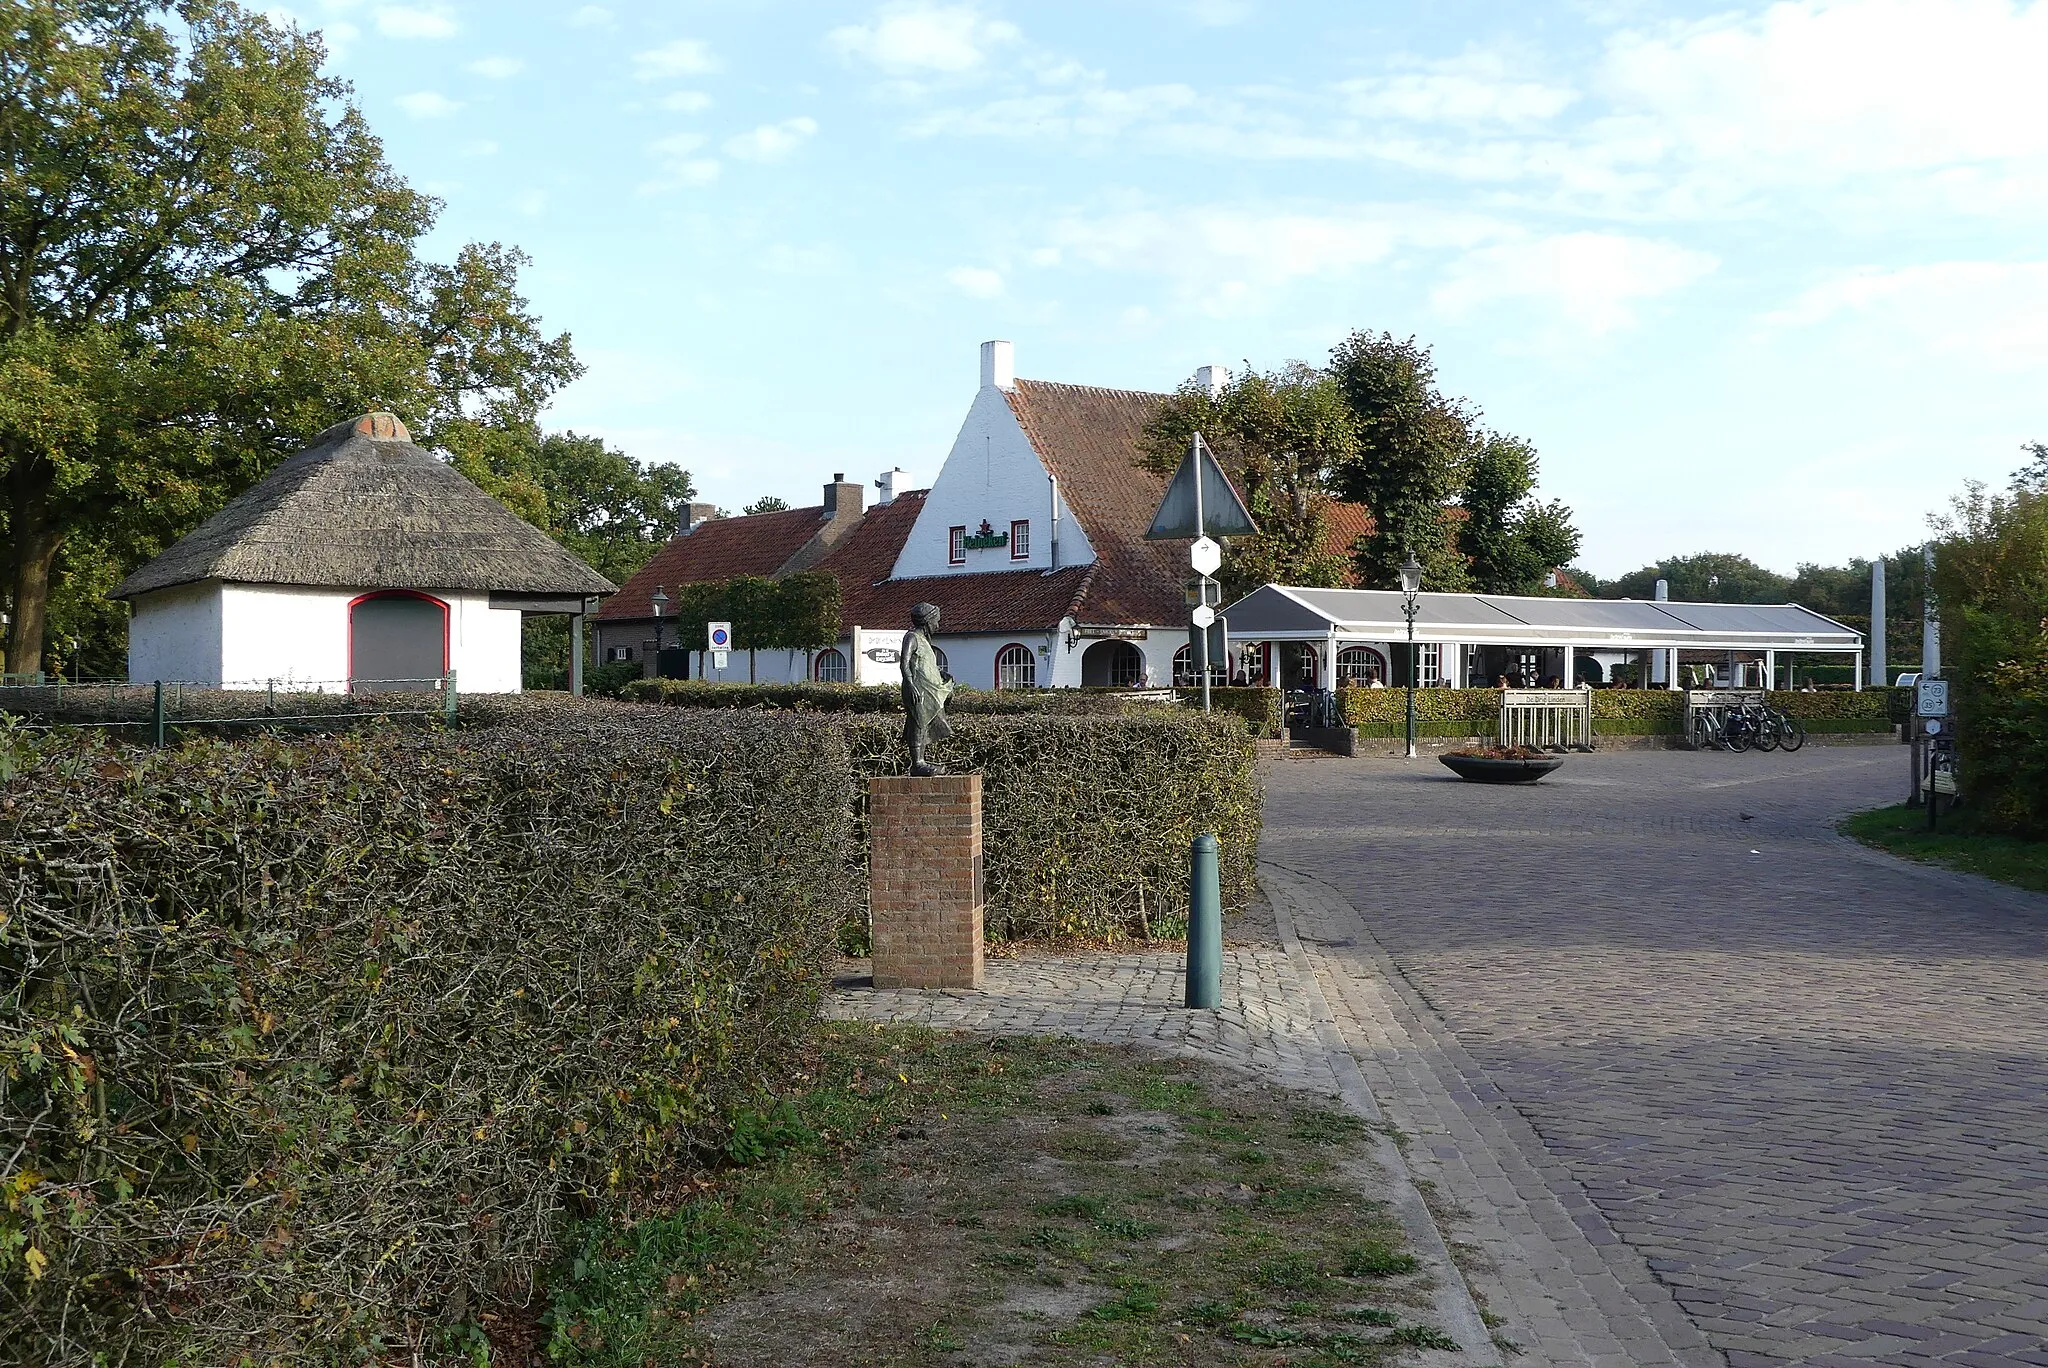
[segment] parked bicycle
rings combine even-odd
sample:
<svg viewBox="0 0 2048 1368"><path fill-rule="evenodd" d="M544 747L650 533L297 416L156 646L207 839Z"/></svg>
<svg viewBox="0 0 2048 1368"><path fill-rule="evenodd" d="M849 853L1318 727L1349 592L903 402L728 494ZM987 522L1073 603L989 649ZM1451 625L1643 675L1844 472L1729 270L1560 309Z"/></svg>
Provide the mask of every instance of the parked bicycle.
<svg viewBox="0 0 2048 1368"><path fill-rule="evenodd" d="M1806 733L1798 719L1780 709L1757 703L1745 703L1724 709L1702 708L1693 714L1690 741L1694 749L1715 749L1739 753L1754 749L1767 752L1777 750L1796 751L1805 743Z"/></svg>

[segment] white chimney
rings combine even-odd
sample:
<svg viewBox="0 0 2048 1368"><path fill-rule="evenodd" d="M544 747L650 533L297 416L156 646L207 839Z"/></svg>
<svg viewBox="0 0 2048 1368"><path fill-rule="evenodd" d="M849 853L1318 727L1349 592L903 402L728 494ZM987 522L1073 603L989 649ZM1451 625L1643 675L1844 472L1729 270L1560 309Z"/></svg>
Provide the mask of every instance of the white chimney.
<svg viewBox="0 0 2048 1368"><path fill-rule="evenodd" d="M1195 371L1195 380L1198 386L1202 387L1212 399L1219 397L1230 380L1230 371L1221 365L1204 365Z"/></svg>
<svg viewBox="0 0 2048 1368"><path fill-rule="evenodd" d="M1667 579L1660 578L1655 582L1654 595L1655 601L1669 601L1669 583Z"/></svg>
<svg viewBox="0 0 2048 1368"><path fill-rule="evenodd" d="M891 468L880 475L876 482L879 491L878 506L887 505L893 502L897 495L913 487L909 473L900 468Z"/></svg>
<svg viewBox="0 0 2048 1368"><path fill-rule="evenodd" d="M990 340L980 345L980 381L983 388L995 386L1005 390L1015 390L1015 376L1013 344L1006 340Z"/></svg>

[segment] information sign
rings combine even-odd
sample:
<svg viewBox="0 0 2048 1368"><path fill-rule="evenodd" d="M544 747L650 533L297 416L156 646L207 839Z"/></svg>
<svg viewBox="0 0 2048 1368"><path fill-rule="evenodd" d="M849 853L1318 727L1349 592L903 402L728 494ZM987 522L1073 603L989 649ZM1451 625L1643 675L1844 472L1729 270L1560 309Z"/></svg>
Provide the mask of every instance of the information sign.
<svg viewBox="0 0 2048 1368"><path fill-rule="evenodd" d="M730 650L732 645L732 626L730 622L708 622L708 649L718 653Z"/></svg>
<svg viewBox="0 0 2048 1368"><path fill-rule="evenodd" d="M1216 615L1213 608L1205 604L1196 607L1192 610L1191 619L1194 626L1200 628L1207 628L1215 621Z"/></svg>
<svg viewBox="0 0 2048 1368"><path fill-rule="evenodd" d="M1920 717L1946 717L1949 712L1949 683L1945 680L1924 678L1919 681L1917 691L1917 712Z"/></svg>
<svg viewBox="0 0 2048 1368"><path fill-rule="evenodd" d="M1221 548L1219 543L1211 537L1201 536L1190 544L1190 559L1192 567L1199 575L1212 577L1221 566Z"/></svg>

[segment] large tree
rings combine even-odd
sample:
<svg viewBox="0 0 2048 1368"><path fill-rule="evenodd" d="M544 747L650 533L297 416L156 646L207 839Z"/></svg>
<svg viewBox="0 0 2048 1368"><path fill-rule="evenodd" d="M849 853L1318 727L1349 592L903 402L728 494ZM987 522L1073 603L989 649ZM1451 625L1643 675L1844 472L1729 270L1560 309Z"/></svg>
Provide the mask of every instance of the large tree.
<svg viewBox="0 0 2048 1368"><path fill-rule="evenodd" d="M1141 441L1143 465L1159 474L1171 473L1188 453L1191 436L1199 431L1243 495L1261 531L1255 536L1234 539L1222 575L1226 594L1234 596L1268 582L1329 587L1345 583L1349 548L1330 546L1326 525L1331 486L1340 470L1355 457L1356 439L1349 411L1332 378L1296 362L1270 374L1248 369L1217 393L1194 381L1183 386L1157 407Z"/></svg>
<svg viewBox="0 0 2048 1368"><path fill-rule="evenodd" d="M1356 455L1335 474L1335 492L1368 508L1375 527L1357 550L1357 572L1368 588L1396 585L1398 567L1411 549L1424 568L1425 585L1434 590L1462 590L1470 584L1467 560L1458 547L1453 503L1466 487L1476 444L1477 413L1464 401L1439 392L1430 350L1413 340L1359 331L1333 349L1329 369L1353 417L1357 435Z"/></svg>
<svg viewBox="0 0 2048 1368"><path fill-rule="evenodd" d="M1691 555L1669 557L1602 585L1600 594L1607 598L1654 599L1656 580L1668 580L1671 599L1700 602L1751 603L1785 603L1791 581L1739 554L1704 552Z"/></svg>
<svg viewBox="0 0 2048 1368"><path fill-rule="evenodd" d="M567 337L545 338L516 293L517 252L473 245L451 265L424 264L413 255L437 208L393 172L342 82L323 76L320 40L218 0L8 0L0 20L0 548L6 552L7 668L32 669L44 660L50 608L82 605L66 584L102 590L330 423L370 407L394 408L429 443L457 424L505 425L529 420L549 394L577 373Z"/></svg>
<svg viewBox="0 0 2048 1368"><path fill-rule="evenodd" d="M1538 464L1534 446L1520 438L1487 432L1474 445L1460 501L1464 516L1456 524L1456 545L1466 558L1470 587L1481 592L1508 594L1543 593L1548 572L1569 564L1580 548L1581 536L1571 521L1571 510L1559 501L1541 502L1534 497Z"/></svg>

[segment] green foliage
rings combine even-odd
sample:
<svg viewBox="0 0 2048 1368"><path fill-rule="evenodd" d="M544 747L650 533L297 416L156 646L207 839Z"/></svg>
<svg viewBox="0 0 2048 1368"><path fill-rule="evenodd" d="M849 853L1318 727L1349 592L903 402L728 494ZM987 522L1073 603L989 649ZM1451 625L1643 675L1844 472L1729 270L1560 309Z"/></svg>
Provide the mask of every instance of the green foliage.
<svg viewBox="0 0 2048 1368"><path fill-rule="evenodd" d="M1476 415L1464 401L1444 396L1436 387L1434 362L1428 349L1416 342L1358 331L1333 349L1330 368L1358 427L1357 458L1338 475L1335 492L1370 509L1376 526L1357 551L1357 571L1363 587L1384 588L1398 585L1397 568L1410 548L1424 567L1425 584L1433 590L1454 591L1468 587L1467 567L1457 548L1451 505L1464 488L1469 472Z"/></svg>
<svg viewBox="0 0 2048 1368"><path fill-rule="evenodd" d="M773 512L788 511L791 507L787 501L777 496L769 495L761 498L743 507L743 514L748 516Z"/></svg>
<svg viewBox="0 0 2048 1368"><path fill-rule="evenodd" d="M1900 805L1852 815L1841 822L1840 829L1850 837L1908 860L1949 867L2041 893L2048 893L2048 843L1986 830L1982 814L1965 806L1942 816L1937 829L1929 831L1925 808Z"/></svg>
<svg viewBox="0 0 2048 1368"><path fill-rule="evenodd" d="M0 25L0 261L0 528L12 671L75 659L97 673L119 672L126 625L98 596L340 417L390 407L428 444L459 444L465 428L520 427L578 370L567 336L546 337L515 288L523 256L497 244L469 244L447 265L414 256L439 207L393 172L344 83L323 74L319 40L220 0L165 6L134 0L15 0Z"/></svg>
<svg viewBox="0 0 2048 1368"><path fill-rule="evenodd" d="M1595 736L1681 735L1684 728L1684 692L1664 689L1597 689L1590 691ZM1765 694L1767 703L1801 719L1810 732L1888 731L1887 691L1773 692ZM1497 732L1502 691L1490 688L1451 689L1426 688L1415 691L1419 736L1492 736ZM1368 736L1399 736L1405 728L1405 689L1343 689L1339 699L1347 722Z"/></svg>
<svg viewBox="0 0 2048 1368"><path fill-rule="evenodd" d="M1670 599L1700 602L1780 604L1790 601L1790 581L1738 554L1705 552L1692 555L1670 557L1601 585L1602 598L1655 599L1655 580L1668 579Z"/></svg>
<svg viewBox="0 0 2048 1368"><path fill-rule="evenodd" d="M1281 735L1284 718L1282 691L1276 688L1260 686L1212 686L1210 692L1211 706L1216 712L1232 714L1243 719L1253 737L1273 740ZM1196 686L1176 688L1176 695L1184 705L1200 708L1202 691Z"/></svg>
<svg viewBox="0 0 2048 1368"><path fill-rule="evenodd" d="M738 576L729 580L692 582L673 588L667 616L674 624L676 639L698 648L707 640L708 622L731 621L737 650L777 649L818 650L838 641L842 598L838 579L827 571L805 571L775 579L757 576Z"/></svg>
<svg viewBox="0 0 2048 1368"><path fill-rule="evenodd" d="M16 767L0 807L0 1146L10 1157L0 1224L0 1363L408 1362L435 1327L526 1296L572 1213L736 1142L731 1116L752 1115L738 1142L772 1149L791 1134L771 1104L813 1031L825 951L845 907L850 838L844 780L848 756L839 730L821 720L526 701L479 700L457 730L383 728L339 738L200 740L162 751L108 746L92 733L5 739Z"/></svg>
<svg viewBox="0 0 2048 1368"><path fill-rule="evenodd" d="M1188 453L1191 437L1199 431L1239 490L1260 528L1258 535L1233 539L1221 576L1228 599L1270 582L1336 588L1347 582L1348 554L1327 545L1328 492L1339 471L1356 457L1356 436L1343 396L1328 375L1297 363L1270 374L1247 370L1215 396L1193 380L1165 399L1148 423L1141 444L1145 468L1169 475Z"/></svg>
<svg viewBox="0 0 2048 1368"><path fill-rule="evenodd" d="M1537 502L1534 497L1538 462L1534 446L1522 439L1489 432L1475 441L1461 501L1465 516L1457 523L1456 544L1468 561L1469 588L1479 592L1507 594L1541 594L1549 571L1568 564L1580 549L1581 535L1571 523L1571 510L1559 501Z"/></svg>
<svg viewBox="0 0 2048 1368"><path fill-rule="evenodd" d="M757 685L696 680L636 679L620 691L630 701L690 708L744 708L822 712L873 713L902 713L901 688L893 685L863 685L807 682ZM1020 714L1119 715L1132 705L1125 691L1104 689L1018 690L978 690L956 686L946 706L952 715L1009 715Z"/></svg>
<svg viewBox="0 0 2048 1368"><path fill-rule="evenodd" d="M1944 676L1951 680L1963 793L1987 831L2048 840L2048 492L2022 481L2007 495L1990 494L1980 485L1955 500L1937 552L1935 577L1945 652Z"/></svg>
<svg viewBox="0 0 2048 1368"><path fill-rule="evenodd" d="M1262 798L1249 737L1235 719L1209 719L1168 708L1150 708L1125 716L959 717L952 738L933 748L936 761L949 772L982 774L986 925L991 938L1074 936L1107 940L1131 934L1177 935L1186 927L1189 843L1201 831L1219 836L1225 909L1243 910L1253 893ZM900 720L876 717L847 719L849 745L857 778L856 800L864 812L867 776L901 773L905 760Z"/></svg>

